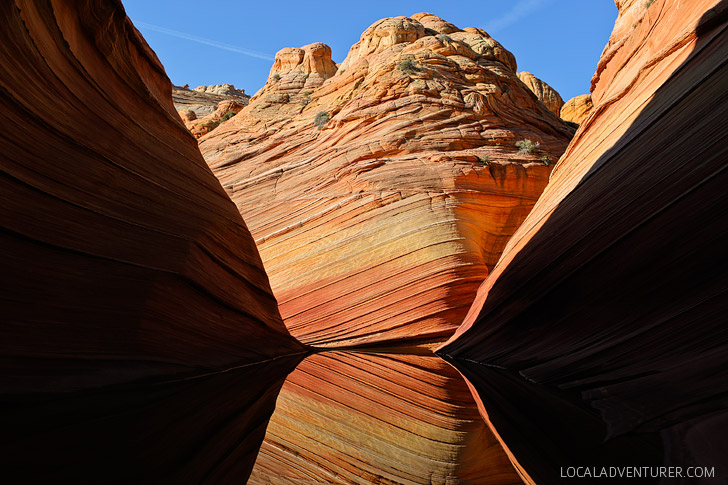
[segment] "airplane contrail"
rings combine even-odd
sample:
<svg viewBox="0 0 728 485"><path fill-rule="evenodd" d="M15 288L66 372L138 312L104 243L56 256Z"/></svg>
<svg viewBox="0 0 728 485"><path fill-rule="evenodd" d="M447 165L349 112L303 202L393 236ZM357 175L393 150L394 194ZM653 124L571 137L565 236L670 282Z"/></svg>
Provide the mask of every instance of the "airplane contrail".
<svg viewBox="0 0 728 485"><path fill-rule="evenodd" d="M212 40L158 26L142 22L133 22L137 26L146 29L198 43L225 50L253 57L270 61L275 60L272 56L266 54L251 50Z"/></svg>
<svg viewBox="0 0 728 485"><path fill-rule="evenodd" d="M515 23L522 18L527 16L546 4L551 0L521 0L505 14L499 18L495 19L487 24L485 30L490 33L496 32L504 29Z"/></svg>

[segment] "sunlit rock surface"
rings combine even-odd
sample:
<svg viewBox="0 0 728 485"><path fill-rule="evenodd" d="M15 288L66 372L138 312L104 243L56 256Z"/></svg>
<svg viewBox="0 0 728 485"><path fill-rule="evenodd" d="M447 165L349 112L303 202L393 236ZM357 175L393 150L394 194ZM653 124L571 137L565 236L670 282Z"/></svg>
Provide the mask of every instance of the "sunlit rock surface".
<svg viewBox="0 0 728 485"><path fill-rule="evenodd" d="M481 418L468 388L456 371L441 359L426 351L414 354L396 354L329 352L308 357L286 380L249 483L253 484L286 483L383 483L514 484L522 482L497 440Z"/></svg>
<svg viewBox="0 0 728 485"><path fill-rule="evenodd" d="M562 107L564 102L558 92L549 85L529 72L524 71L516 73L519 78L536 96L548 109L558 116Z"/></svg>
<svg viewBox="0 0 728 485"><path fill-rule="evenodd" d="M572 98L564 103L560 111L560 117L566 121L581 124L591 112L593 105L592 99L590 93Z"/></svg>
<svg viewBox="0 0 728 485"><path fill-rule="evenodd" d="M2 128L0 151L2 178L0 292L2 315L0 326L0 399L3 433L0 466L6 483L105 483L140 477L173 480L179 474L209 479L228 469L242 482L249 473L280 383L306 350L284 328L255 244L237 210L204 161L172 104L170 83L159 61L127 18L119 1L20 1L0 3L0 45ZM231 396L218 373L224 371L246 395Z"/></svg>
<svg viewBox="0 0 728 485"><path fill-rule="evenodd" d="M549 172L572 136L572 129L540 103L517 77L514 56L483 31L472 27L462 30L430 14L381 19L366 30L336 71L328 46L320 43L279 51L266 84L239 114L199 140L204 157L240 209L257 243L287 328L304 343L331 347L425 339L446 339L461 322L479 285L496 262L507 240L525 217L547 183ZM520 154L514 143L528 139L541 145L531 153Z"/></svg>
<svg viewBox="0 0 728 485"><path fill-rule="evenodd" d="M593 81L593 110L551 175L551 181L531 213L508 244L502 258L482 287L464 324L440 353L452 359L478 392L484 414L531 477L540 484L559 480L559 466L623 464L715 467L716 478L727 480L728 432L728 328L726 324L728 277L722 266L728 243L726 149L728 145L728 98L727 2L656 0L652 2L618 1L620 14Z"/></svg>

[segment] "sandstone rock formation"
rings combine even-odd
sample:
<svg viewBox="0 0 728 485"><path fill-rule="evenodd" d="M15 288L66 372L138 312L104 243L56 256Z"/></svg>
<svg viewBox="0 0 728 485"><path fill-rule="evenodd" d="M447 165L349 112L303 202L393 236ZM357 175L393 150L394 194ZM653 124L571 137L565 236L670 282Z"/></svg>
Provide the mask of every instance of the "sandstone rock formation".
<svg viewBox="0 0 728 485"><path fill-rule="evenodd" d="M220 103L226 101L233 101L241 105L247 105L249 101L250 97L241 90L235 90L235 92L225 92L221 93L192 90L185 88L173 86L172 91L172 98L176 109L181 113L185 111L192 111L198 119L199 118L212 114L217 108ZM222 85L226 87L231 85ZM182 116L183 120L186 116Z"/></svg>
<svg viewBox="0 0 728 485"><path fill-rule="evenodd" d="M460 324L478 286L498 259L500 252L546 185L550 171L572 136L572 129L540 103L517 77L515 57L479 28L460 29L431 14L379 20L364 32L337 70L328 47L320 43L279 51L266 84L239 114L199 140L203 155L239 208L257 242L286 326L294 336L309 344L334 347L422 339L445 339ZM519 154L515 143L526 138L541 144L533 153Z"/></svg>
<svg viewBox="0 0 728 485"><path fill-rule="evenodd" d="M581 124L591 112L593 105L591 94L585 94L573 98L565 102L560 111L560 117L566 121Z"/></svg>
<svg viewBox="0 0 728 485"><path fill-rule="evenodd" d="M226 96L247 97L243 89L237 89L231 84L216 84L218 85L199 86L196 88L194 88L194 91L199 92L216 95Z"/></svg>
<svg viewBox="0 0 728 485"><path fill-rule="evenodd" d="M240 482L249 473L279 386L306 349L287 334L254 243L238 211L209 169L172 105L171 86L159 61L126 16L119 1L19 0L0 3L0 44L2 131L0 139L2 255L0 274L2 317L0 325L0 391L2 439L0 464L7 483L135 483L141 477L151 482L207 479L214 481L230 472ZM212 407L208 395L223 390L233 380L237 387L249 385L251 392Z"/></svg>
<svg viewBox="0 0 728 485"><path fill-rule="evenodd" d="M529 72L523 71L517 73L518 77L536 96L549 110L558 116L562 107L564 102L558 92L549 85Z"/></svg>
<svg viewBox="0 0 728 485"><path fill-rule="evenodd" d="M517 484L522 482L496 439L483 420L464 381L452 367L431 353L423 350L414 354L384 354L329 352L308 357L288 378L279 397L249 483L355 483L364 485L375 483Z"/></svg>
<svg viewBox="0 0 728 485"><path fill-rule="evenodd" d="M728 368L727 277L722 264L728 244L728 177L724 153L728 142L728 100L724 94L728 79L728 1L625 0L617 2L620 13L591 85L594 108L552 174L551 181L531 213L508 244L499 263L479 291L478 296L462 327L440 352L453 360L477 391L485 414L528 475L541 484L559 481L559 464L617 466L623 464L715 467L715 477L726 481Z"/></svg>
<svg viewBox="0 0 728 485"><path fill-rule="evenodd" d="M234 100L225 100L218 103L215 111L201 118L191 117L188 111L181 111L180 115L183 119L187 128L195 138L200 138L231 118L241 111L246 105Z"/></svg>

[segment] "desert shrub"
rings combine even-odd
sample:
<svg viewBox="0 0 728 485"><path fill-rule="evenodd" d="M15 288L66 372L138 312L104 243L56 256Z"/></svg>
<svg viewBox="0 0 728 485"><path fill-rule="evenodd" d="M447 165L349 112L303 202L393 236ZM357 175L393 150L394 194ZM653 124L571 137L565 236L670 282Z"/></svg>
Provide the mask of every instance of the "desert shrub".
<svg viewBox="0 0 728 485"><path fill-rule="evenodd" d="M323 128L330 119L330 118L329 114L325 111L320 111L315 115L314 120L314 124L319 130L323 129Z"/></svg>
<svg viewBox="0 0 728 485"><path fill-rule="evenodd" d="M653 0L646 0L644 4L644 8L646 9L650 7L650 5L655 1Z"/></svg>
<svg viewBox="0 0 728 485"><path fill-rule="evenodd" d="M312 91L306 91L302 92L302 99L300 105L304 106L308 105L311 101L310 96L312 93Z"/></svg>
<svg viewBox="0 0 728 485"><path fill-rule="evenodd" d="M416 73L419 69L417 67L416 62L412 59L404 59L398 63L398 69L406 74L412 74Z"/></svg>
<svg viewBox="0 0 728 485"><path fill-rule="evenodd" d="M525 140L520 140L515 143L515 146L519 149L518 153L522 155L530 154L534 153L538 150L540 146L539 142L534 142L529 139L523 139Z"/></svg>
<svg viewBox="0 0 728 485"><path fill-rule="evenodd" d="M273 81L274 82L278 82L281 78L282 77L278 74L274 74L271 78Z"/></svg>
<svg viewBox="0 0 728 485"><path fill-rule="evenodd" d="M552 160L549 156L543 155L545 156L540 157L541 162L542 162L547 166L551 165L552 161Z"/></svg>
<svg viewBox="0 0 728 485"><path fill-rule="evenodd" d="M449 35L442 33L444 34L440 34L437 36L440 41L443 42L448 41L452 41L452 39Z"/></svg>
<svg viewBox="0 0 728 485"><path fill-rule="evenodd" d="M488 155L482 155L484 156L479 156L478 158L481 163L486 164L486 165L490 163L490 156Z"/></svg>
<svg viewBox="0 0 728 485"><path fill-rule="evenodd" d="M223 115L220 120L221 123L226 121L236 115L237 114L233 111L229 111Z"/></svg>

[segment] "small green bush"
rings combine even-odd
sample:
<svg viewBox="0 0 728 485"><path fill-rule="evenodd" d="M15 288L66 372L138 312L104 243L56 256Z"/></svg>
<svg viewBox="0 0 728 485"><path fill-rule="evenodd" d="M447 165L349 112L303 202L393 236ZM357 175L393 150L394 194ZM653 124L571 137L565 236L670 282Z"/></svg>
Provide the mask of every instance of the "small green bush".
<svg viewBox="0 0 728 485"><path fill-rule="evenodd" d="M274 74L271 78L273 81L274 82L278 82L281 78L282 77L278 74Z"/></svg>
<svg viewBox="0 0 728 485"><path fill-rule="evenodd" d="M440 34L439 33L438 38L441 42L449 41L452 41L452 39L449 35L445 34Z"/></svg>
<svg viewBox="0 0 728 485"><path fill-rule="evenodd" d="M535 153L538 150L540 146L539 142L533 142L529 139L525 139L516 142L515 145L518 149L518 153L522 155L531 154Z"/></svg>
<svg viewBox="0 0 728 485"><path fill-rule="evenodd" d="M320 131L327 124L330 119L330 118L329 114L325 111L320 111L315 115L314 120L314 124Z"/></svg>
<svg viewBox="0 0 728 485"><path fill-rule="evenodd" d="M645 9L649 8L654 1L655 0L646 0L644 4L644 7Z"/></svg>
<svg viewBox="0 0 728 485"><path fill-rule="evenodd" d="M552 159L548 156L545 155L540 158L540 159L544 164L544 165L548 166L551 165L552 161Z"/></svg>
<svg viewBox="0 0 728 485"><path fill-rule="evenodd" d="M303 97L301 101L301 105L304 106L308 105L309 104L311 100L310 98L310 94L312 94L312 91L306 91L302 92L302 94Z"/></svg>
<svg viewBox="0 0 728 485"><path fill-rule="evenodd" d="M220 123L225 122L237 114L233 111L229 111L223 115L220 120Z"/></svg>
<svg viewBox="0 0 728 485"><path fill-rule="evenodd" d="M412 59L404 59L398 63L398 69L406 74L413 74L420 70L417 67L416 62Z"/></svg>
<svg viewBox="0 0 728 485"><path fill-rule="evenodd" d="M484 164L487 165L490 163L490 156L488 155L478 156L479 161Z"/></svg>

